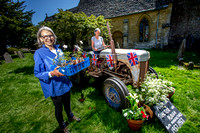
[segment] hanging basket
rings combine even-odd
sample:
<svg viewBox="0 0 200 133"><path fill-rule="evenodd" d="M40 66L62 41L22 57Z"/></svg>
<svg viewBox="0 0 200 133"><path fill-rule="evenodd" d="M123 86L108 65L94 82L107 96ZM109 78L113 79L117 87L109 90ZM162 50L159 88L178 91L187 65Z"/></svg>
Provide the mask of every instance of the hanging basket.
<svg viewBox="0 0 200 133"><path fill-rule="evenodd" d="M127 120L128 124L128 125L132 130L136 131L140 129L141 129L142 125L143 124L145 120Z"/></svg>

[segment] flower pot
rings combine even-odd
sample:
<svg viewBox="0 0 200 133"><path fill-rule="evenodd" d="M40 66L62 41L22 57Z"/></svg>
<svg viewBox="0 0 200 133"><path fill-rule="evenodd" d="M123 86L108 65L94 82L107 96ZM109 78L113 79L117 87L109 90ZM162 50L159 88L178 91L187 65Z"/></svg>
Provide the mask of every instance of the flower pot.
<svg viewBox="0 0 200 133"><path fill-rule="evenodd" d="M142 125L143 124L145 120L127 120L128 124L128 125L132 130L136 131L140 129L141 129Z"/></svg>
<svg viewBox="0 0 200 133"><path fill-rule="evenodd" d="M144 106L145 112L149 115L149 119L152 119L153 117L153 112L149 106L141 102L139 102L138 105L138 107Z"/></svg>
<svg viewBox="0 0 200 133"><path fill-rule="evenodd" d="M176 91L173 92L168 94L167 98L170 99L173 95L175 92Z"/></svg>

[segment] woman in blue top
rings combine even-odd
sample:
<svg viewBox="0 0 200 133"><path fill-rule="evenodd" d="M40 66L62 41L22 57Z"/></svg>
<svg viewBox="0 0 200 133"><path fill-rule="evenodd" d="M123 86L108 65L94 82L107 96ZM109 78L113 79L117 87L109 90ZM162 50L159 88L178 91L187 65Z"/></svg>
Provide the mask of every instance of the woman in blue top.
<svg viewBox="0 0 200 133"><path fill-rule="evenodd" d="M94 54L98 56L98 58L101 51L102 47L106 47L105 43L104 43L103 39L100 35L100 31L101 32L99 28L96 28L94 32L95 33L95 37L94 35L91 39L92 48L94 52Z"/></svg>
<svg viewBox="0 0 200 133"><path fill-rule="evenodd" d="M37 40L40 46L43 46L35 52L34 57L35 62L34 71L35 76L39 79L45 98L51 97L52 100L55 106L55 115L60 127L61 128L62 128L64 132L69 132L63 118L62 112L63 108L62 105L64 105L65 113L66 111L69 120L71 121L76 120L76 121L80 121L80 119L75 117L71 111L70 100L70 88L72 87L72 83L71 82L67 76L65 76L57 70L59 68L58 67L54 69L56 70L51 71L51 65L53 65L53 60L57 55L58 54L62 54L62 50L57 47L60 46L55 44L57 38L52 29L48 27L44 26L39 29L39 30L37 34Z"/></svg>

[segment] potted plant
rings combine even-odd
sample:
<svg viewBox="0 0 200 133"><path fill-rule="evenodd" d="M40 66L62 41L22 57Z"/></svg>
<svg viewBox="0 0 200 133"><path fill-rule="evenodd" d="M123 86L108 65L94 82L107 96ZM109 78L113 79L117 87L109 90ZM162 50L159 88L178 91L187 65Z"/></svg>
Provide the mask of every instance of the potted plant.
<svg viewBox="0 0 200 133"><path fill-rule="evenodd" d="M140 129L145 120L148 120L149 116L150 115L147 115L143 106L138 106L139 100L136 98L138 98L137 94L131 95L133 94L129 93L129 96L126 97L128 100L130 104L129 103L129 108L127 108L123 110L122 109L123 115L127 120L128 124L128 125L132 130L136 131Z"/></svg>
<svg viewBox="0 0 200 133"><path fill-rule="evenodd" d="M152 74L147 74L147 75L144 81L141 85L139 89L138 87L135 91L137 94L139 98L138 98L141 102L150 106L152 106L156 104L163 104L160 102L164 102L168 100L169 95L175 94L174 93L176 88L172 87L172 82L166 80L154 78L154 75Z"/></svg>

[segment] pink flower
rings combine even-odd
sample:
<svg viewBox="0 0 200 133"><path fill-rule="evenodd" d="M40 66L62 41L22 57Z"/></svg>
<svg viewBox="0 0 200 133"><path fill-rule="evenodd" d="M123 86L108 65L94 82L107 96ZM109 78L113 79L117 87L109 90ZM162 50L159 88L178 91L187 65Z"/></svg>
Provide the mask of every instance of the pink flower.
<svg viewBox="0 0 200 133"><path fill-rule="evenodd" d="M147 120L149 117L149 115L147 115Z"/></svg>

